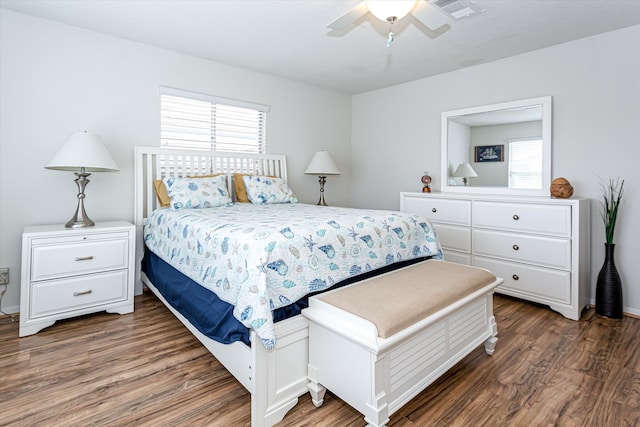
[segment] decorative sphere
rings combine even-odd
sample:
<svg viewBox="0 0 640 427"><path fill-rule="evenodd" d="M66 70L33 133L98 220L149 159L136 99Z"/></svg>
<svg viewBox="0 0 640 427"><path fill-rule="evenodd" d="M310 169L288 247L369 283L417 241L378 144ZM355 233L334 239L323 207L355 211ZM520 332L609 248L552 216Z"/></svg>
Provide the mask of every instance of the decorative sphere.
<svg viewBox="0 0 640 427"><path fill-rule="evenodd" d="M573 188L569 181L562 177L560 177L553 180L550 187L550 192L553 197L560 198L568 198L572 196L573 192Z"/></svg>

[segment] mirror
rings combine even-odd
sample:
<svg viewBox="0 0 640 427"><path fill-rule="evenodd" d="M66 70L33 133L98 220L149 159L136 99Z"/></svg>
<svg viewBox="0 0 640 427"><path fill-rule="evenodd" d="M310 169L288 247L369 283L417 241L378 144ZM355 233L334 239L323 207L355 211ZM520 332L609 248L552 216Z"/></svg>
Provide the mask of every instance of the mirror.
<svg viewBox="0 0 640 427"><path fill-rule="evenodd" d="M551 177L551 96L542 97L442 112L441 131L441 184L442 192L455 192L549 196Z"/></svg>

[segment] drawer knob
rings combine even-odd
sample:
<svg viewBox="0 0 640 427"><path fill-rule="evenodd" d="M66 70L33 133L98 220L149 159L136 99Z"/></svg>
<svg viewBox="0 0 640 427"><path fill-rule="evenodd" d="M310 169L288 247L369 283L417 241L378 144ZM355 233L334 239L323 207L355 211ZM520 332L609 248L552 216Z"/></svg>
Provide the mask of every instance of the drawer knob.
<svg viewBox="0 0 640 427"><path fill-rule="evenodd" d="M514 220L518 220L520 219L518 215L516 214L514 214L513 217Z"/></svg>
<svg viewBox="0 0 640 427"><path fill-rule="evenodd" d="M74 292L73 296L80 296L90 294L92 293L92 290L85 290L87 291Z"/></svg>
<svg viewBox="0 0 640 427"><path fill-rule="evenodd" d="M519 280L519 276L517 274L513 274L512 278L516 281Z"/></svg>
<svg viewBox="0 0 640 427"><path fill-rule="evenodd" d="M434 206L434 208L432 208L432 212L435 213L437 212L437 210Z"/></svg>
<svg viewBox="0 0 640 427"><path fill-rule="evenodd" d="M92 260L93 258L93 256L86 256L84 257L75 257L74 260L77 261Z"/></svg>
<svg viewBox="0 0 640 427"><path fill-rule="evenodd" d="M518 249L519 251L519 246L514 244L513 247L513 249L517 251Z"/></svg>

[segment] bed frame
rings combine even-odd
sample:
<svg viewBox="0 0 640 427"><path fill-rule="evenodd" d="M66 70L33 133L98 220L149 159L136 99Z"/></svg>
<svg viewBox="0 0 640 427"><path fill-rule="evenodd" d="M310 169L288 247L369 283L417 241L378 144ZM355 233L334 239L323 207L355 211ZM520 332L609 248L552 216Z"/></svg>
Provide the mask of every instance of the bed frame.
<svg viewBox="0 0 640 427"><path fill-rule="evenodd" d="M254 331L250 332L251 347L239 341L231 344L221 344L204 335L166 301L144 273L138 270L136 274L136 294L141 293L143 282L251 394L251 425L255 427L270 426L282 420L287 412L296 405L299 396L307 392L308 338L308 321L300 315L275 324L277 340L276 347L270 351L266 350ZM233 195L232 173L243 173L281 177L287 179L285 155L216 152L169 149L150 147L135 147L135 220L137 239L136 261L139 266L144 252L142 233L145 219L158 205L153 186L153 180L169 176L193 176L220 173L228 174L229 192Z"/></svg>
<svg viewBox="0 0 640 427"><path fill-rule="evenodd" d="M296 405L300 396L311 390L314 405L321 404L318 381L309 365L309 321L301 314L275 324L276 344L274 350L266 350L254 330L250 331L250 347L242 342L221 344L205 336L182 315L170 305L144 273L140 271L136 286L146 285L216 358L251 394L251 425L255 427L270 426L282 420L288 411ZM287 178L285 157L280 155L212 152L139 147L135 147L135 221L138 241L136 257L140 264L144 253L143 228L145 219L158 205L153 186L153 181L167 176L195 176L222 173L228 175L229 192L233 194L232 173L240 173L266 175ZM463 324L469 316L464 316L451 320ZM336 366L341 364L340 360L334 359ZM316 349L316 358L321 352Z"/></svg>

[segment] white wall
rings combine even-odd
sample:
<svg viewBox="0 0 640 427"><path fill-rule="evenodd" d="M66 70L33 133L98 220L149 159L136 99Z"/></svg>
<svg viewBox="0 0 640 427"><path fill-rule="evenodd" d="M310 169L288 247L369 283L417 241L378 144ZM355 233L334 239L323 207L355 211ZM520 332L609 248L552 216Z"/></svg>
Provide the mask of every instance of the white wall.
<svg viewBox="0 0 640 427"><path fill-rule="evenodd" d="M76 187L73 173L43 169L46 163L71 132L85 129L100 134L121 170L116 173L95 173L90 177L85 204L88 214L94 221L116 219L133 220L133 147L137 145L159 146L159 101L158 86L162 85L271 105L267 126L267 148L269 152L287 154L290 185L301 201L316 203L320 192L317 177L303 175L304 170L315 151L325 148L333 155L343 175L328 178L326 197L329 204L349 206L351 97L337 93L132 42L69 26L0 9L0 266L10 266L10 285L1 307L6 311L17 311L19 302L21 231L27 225L67 222L76 207Z"/></svg>
<svg viewBox="0 0 640 427"><path fill-rule="evenodd" d="M354 96L352 111L352 202L354 207L370 207L399 209L399 191L421 191L420 176L428 169L434 178L432 189L440 189L440 112L449 110L547 95L553 96L553 122L552 177L565 176L575 188L574 197L592 197L592 296L595 297L595 281L604 259L604 227L601 220L599 203L601 196L599 180L620 177L625 179L625 195L620 209L616 235L616 263L623 282L625 311L640 315L640 263L637 258L640 238L640 174L638 170L638 156L640 107L640 25L470 68Z"/></svg>

